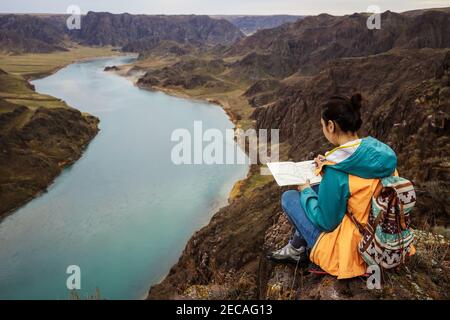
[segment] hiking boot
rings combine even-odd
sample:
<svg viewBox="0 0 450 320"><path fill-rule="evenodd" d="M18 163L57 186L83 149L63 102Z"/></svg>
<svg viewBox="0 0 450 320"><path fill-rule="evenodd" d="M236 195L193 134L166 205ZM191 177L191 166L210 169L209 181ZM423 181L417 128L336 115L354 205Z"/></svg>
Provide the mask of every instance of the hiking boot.
<svg viewBox="0 0 450 320"><path fill-rule="evenodd" d="M306 263L308 260L307 251L305 246L298 248L293 247L289 242L287 245L280 249L274 251L267 254L267 258L273 261L283 263Z"/></svg>

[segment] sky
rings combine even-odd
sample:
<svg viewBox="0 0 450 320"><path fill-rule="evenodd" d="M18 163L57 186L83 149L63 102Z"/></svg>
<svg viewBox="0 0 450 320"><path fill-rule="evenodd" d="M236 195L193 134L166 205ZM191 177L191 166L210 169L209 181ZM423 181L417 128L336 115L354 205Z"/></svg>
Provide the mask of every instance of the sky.
<svg viewBox="0 0 450 320"><path fill-rule="evenodd" d="M317 0L313 1L291 0L125 0L0 0L0 12L7 13L65 13L70 5L77 5L83 14L89 11L105 11L117 13L168 14L199 14L222 15L231 14L254 15L286 14L301 15L313 15L323 13L338 15L367 11L368 6L376 5L383 11L389 10L399 12L410 10L425 8L443 7L450 6L450 0L340 0Z"/></svg>

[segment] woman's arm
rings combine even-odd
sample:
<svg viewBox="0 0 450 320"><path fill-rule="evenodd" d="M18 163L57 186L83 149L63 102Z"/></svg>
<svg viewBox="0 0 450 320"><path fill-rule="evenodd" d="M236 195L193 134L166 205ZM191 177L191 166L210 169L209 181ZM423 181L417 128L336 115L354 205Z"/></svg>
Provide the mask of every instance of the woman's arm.
<svg viewBox="0 0 450 320"><path fill-rule="evenodd" d="M309 219L322 230L328 232L334 230L341 222L345 214L347 207L347 202L350 196L348 180L348 174L334 169L331 167L327 166L320 184L318 195L311 187L303 189L301 193L301 204Z"/></svg>

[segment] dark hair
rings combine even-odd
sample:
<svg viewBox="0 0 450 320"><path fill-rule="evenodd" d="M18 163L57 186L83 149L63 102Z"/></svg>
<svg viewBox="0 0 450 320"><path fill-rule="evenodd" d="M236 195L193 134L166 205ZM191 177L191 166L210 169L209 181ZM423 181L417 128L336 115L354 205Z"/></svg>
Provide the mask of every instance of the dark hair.
<svg viewBox="0 0 450 320"><path fill-rule="evenodd" d="M338 124L341 130L345 132L355 132L359 130L362 124L361 115L360 111L362 102L362 98L361 94L357 93L350 98L342 96L334 96L330 97L328 101L322 106L322 118L325 122L332 121Z"/></svg>

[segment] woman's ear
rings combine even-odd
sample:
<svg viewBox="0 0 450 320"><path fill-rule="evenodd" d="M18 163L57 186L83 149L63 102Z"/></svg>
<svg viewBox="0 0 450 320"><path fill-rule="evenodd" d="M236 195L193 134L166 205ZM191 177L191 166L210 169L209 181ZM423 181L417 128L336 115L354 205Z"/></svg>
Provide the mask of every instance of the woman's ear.
<svg viewBox="0 0 450 320"><path fill-rule="evenodd" d="M335 133L335 125L333 121L329 120L328 119L327 128L330 133Z"/></svg>

